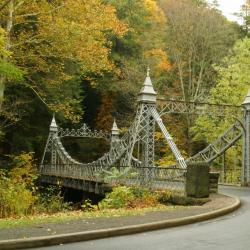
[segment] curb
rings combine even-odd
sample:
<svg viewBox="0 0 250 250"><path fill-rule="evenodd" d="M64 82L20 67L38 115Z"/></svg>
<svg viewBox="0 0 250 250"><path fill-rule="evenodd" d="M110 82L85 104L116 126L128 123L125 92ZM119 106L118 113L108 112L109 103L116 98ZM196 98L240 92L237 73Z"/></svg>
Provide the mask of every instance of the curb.
<svg viewBox="0 0 250 250"><path fill-rule="evenodd" d="M49 246L75 242L92 240L97 239L118 236L139 233L147 231L157 230L162 229L184 225L211 219L221 216L225 215L238 209L241 205L240 199L236 197L230 196L235 199L234 203L231 205L214 211L193 216L183 217L185 218L174 219L157 222L147 223L139 225L128 226L120 227L109 229L93 230L91 231L74 233L51 236L34 237L27 239L8 240L4 241L0 241L0 250L31 248Z"/></svg>
<svg viewBox="0 0 250 250"><path fill-rule="evenodd" d="M224 186L235 187L242 187L242 185L238 183L234 184L228 183L222 183L224 182L220 183L219 181L218 185L220 186Z"/></svg>

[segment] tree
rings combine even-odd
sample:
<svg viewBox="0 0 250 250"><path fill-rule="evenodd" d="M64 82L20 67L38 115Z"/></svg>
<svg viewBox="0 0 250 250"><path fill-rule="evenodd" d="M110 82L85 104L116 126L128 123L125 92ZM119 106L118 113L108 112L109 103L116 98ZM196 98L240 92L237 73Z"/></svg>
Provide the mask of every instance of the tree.
<svg viewBox="0 0 250 250"><path fill-rule="evenodd" d="M215 66L215 69L218 73L218 82L215 87L211 89L209 97L209 102L214 103L221 103L235 105L241 105L245 97L250 86L249 84L250 82L250 38L246 38L237 42L229 56L225 57L221 65ZM200 117L196 122L196 126L192 129L196 132L196 139L202 139L208 142L212 141L220 135L224 130L230 126L234 120L233 116L237 114L232 114L230 118L226 119L217 117L205 116Z"/></svg>
<svg viewBox="0 0 250 250"><path fill-rule="evenodd" d="M220 103L235 105L241 105L244 100L250 85L249 86L250 80L250 38L245 38L245 39L237 41L229 56L225 57L221 65L215 66L215 69L218 73L218 82L215 87L211 89L209 97L209 102L217 104ZM237 117L237 114L230 114L230 116L224 117L216 117L208 115L204 115L198 118L192 130L195 136L194 139L207 142L208 143L214 140L234 123L236 118L241 120L241 116ZM227 162L233 165L237 161L240 165L242 153L242 147L239 145L229 150L227 157Z"/></svg>
<svg viewBox="0 0 250 250"><path fill-rule="evenodd" d="M66 1L60 0L49 1L45 0L38 1L34 0L10 0L1 6L0 19L2 27L4 27L6 35L5 50L13 56L4 60L11 62L25 71L25 86L29 88L45 103L54 111L62 112L64 116L73 120L79 120L79 115L76 111L79 101L79 95L75 95L70 92L65 93L64 89L73 78L76 73L81 73L94 72L99 75L104 71L108 71L112 70L114 66L109 59L109 55L112 44L108 40L108 34L123 35L126 30L126 26L117 19L114 7L102 4L100 0L87 1L85 0L70 0ZM5 77L1 76L1 84L3 93L7 82Z"/></svg>
<svg viewBox="0 0 250 250"><path fill-rule="evenodd" d="M105 96L111 94L113 99L112 115L119 117L121 112L117 107L121 108L120 102L124 102L122 106L126 108L130 112L122 111L123 118L120 124L127 127L130 119L124 119L124 116L131 116L131 108L133 111L136 101L136 96L144 80L147 66L150 66L152 78L157 77L158 83L163 82L170 67L168 60L167 54L164 50L164 43L165 25L166 19L162 11L155 0L140 0L136 1L126 0L117 1L113 0L106 0L105 2L115 7L117 11L117 15L120 20L127 24L128 29L125 35L121 37L115 35L111 38L114 45L112 48L110 56L117 67L116 71L106 74L101 78L97 76L92 76L92 81L96 83L94 87L98 88L101 93L102 99L102 103L97 116L98 127L102 127L103 123L99 123L104 115L102 106L106 104ZM118 123L120 122L118 117Z"/></svg>
<svg viewBox="0 0 250 250"><path fill-rule="evenodd" d="M171 99L173 95L178 95L183 101L206 101L210 89L215 85L216 77L216 73L212 65L215 63L219 63L233 45L238 35L232 24L215 9L208 6L204 2L189 0L181 0L177 1L171 0L159 1L167 19L167 27L165 44L167 53L170 59L171 69L169 73L168 86L166 93ZM182 119L186 132L186 143L189 154L192 154L192 139L189 131L195 119L192 114L186 114Z"/></svg>
<svg viewBox="0 0 250 250"><path fill-rule="evenodd" d="M218 63L227 53L234 43L237 37L237 34L231 24L219 13L215 9L211 9L203 5L199 6L190 0L181 0L179 1L169 0L167 1L162 1L162 6L167 18L167 33L166 44L168 51L168 53L174 66L172 69L178 74L178 79L174 87L179 89L181 97L185 100L191 100L195 101L200 100L205 100L209 89L215 84L214 70L212 66L213 63Z"/></svg>

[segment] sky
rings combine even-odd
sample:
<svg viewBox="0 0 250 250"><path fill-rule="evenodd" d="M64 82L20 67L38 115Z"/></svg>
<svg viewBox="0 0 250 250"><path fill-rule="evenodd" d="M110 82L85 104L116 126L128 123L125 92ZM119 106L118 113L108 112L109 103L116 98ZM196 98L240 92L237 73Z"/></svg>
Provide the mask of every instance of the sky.
<svg viewBox="0 0 250 250"><path fill-rule="evenodd" d="M230 20L232 21L236 21L240 23L242 23L242 20L241 20L237 17L232 14L240 11L240 7L247 1L243 0L218 0L218 2L220 5L219 9L220 9L225 16ZM212 0L208 0L208 2L212 3Z"/></svg>

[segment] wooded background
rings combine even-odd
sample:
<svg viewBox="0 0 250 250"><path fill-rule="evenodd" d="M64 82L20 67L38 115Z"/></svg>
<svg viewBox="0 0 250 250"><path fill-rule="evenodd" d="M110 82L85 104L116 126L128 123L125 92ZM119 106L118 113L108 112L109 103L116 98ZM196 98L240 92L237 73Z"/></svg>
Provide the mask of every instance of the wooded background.
<svg viewBox="0 0 250 250"><path fill-rule="evenodd" d="M35 152L35 158L39 163L47 138L49 125L54 112L59 125L65 127L79 127L79 123L85 122L92 128L110 131L114 117L122 131L131 124L135 110L137 94L144 80L147 66L151 67L151 78L158 94L170 98L193 101L241 105L250 85L250 39L248 38L250 25L250 1L246 1L239 15L245 20L242 26L227 20L218 9L216 1L209 5L205 1L197 0L90 0L0 0L0 132L1 136L0 153L1 167L7 167L10 160L7 155L18 155L24 152ZM170 115L163 118L166 125L184 156L189 156L200 150L209 142L217 137L234 120L205 115L200 117L191 115ZM76 158L86 162L96 159L109 148L103 141L94 142L90 140L64 140L66 148ZM156 133L157 148L156 161L164 165L174 162L169 148L163 143L160 134ZM240 146L236 146L228 152L227 161L240 166L241 162Z"/></svg>

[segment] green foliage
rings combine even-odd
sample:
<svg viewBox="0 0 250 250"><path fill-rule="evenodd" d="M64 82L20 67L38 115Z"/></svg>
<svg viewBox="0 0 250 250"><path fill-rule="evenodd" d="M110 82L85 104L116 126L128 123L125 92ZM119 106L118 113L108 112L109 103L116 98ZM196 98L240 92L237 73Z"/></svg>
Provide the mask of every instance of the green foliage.
<svg viewBox="0 0 250 250"><path fill-rule="evenodd" d="M5 77L5 78L18 81L23 80L24 72L16 67L12 64L8 62L1 59L0 60L0 76Z"/></svg>
<svg viewBox="0 0 250 250"><path fill-rule="evenodd" d="M135 172L134 172L132 168L131 167L127 167L118 169L117 167L113 167L109 169L111 170L103 170L103 172L99 174L98 173L98 177L102 179L103 181L107 183L114 182L128 178L132 178L137 176L139 174Z"/></svg>
<svg viewBox="0 0 250 250"><path fill-rule="evenodd" d="M96 206L94 205L92 205L92 203L90 199L85 199L82 204L81 207L82 210L86 212L86 211L89 212L87 211L92 211L96 209Z"/></svg>
<svg viewBox="0 0 250 250"><path fill-rule="evenodd" d="M229 23L223 15L214 9L210 8L205 5L197 4L197 1L185 0L176 1L174 0L162 0L161 5L167 18L167 30L166 43L168 50L168 54L173 62L173 66L171 70L173 74L171 79L174 89L174 93L178 92L181 97L185 100L206 100L207 94L215 82L216 74L211 64L218 63L224 58L239 36L235 30L233 25ZM168 94L172 93L168 89Z"/></svg>
<svg viewBox="0 0 250 250"><path fill-rule="evenodd" d="M102 208L116 208L114 209L122 208L128 206L130 202L132 202L135 198L135 197L130 187L120 186L119 187L115 187L112 192L107 194L105 198L99 203L99 207Z"/></svg>
<svg viewBox="0 0 250 250"><path fill-rule="evenodd" d="M209 102L214 103L220 103L236 105L241 105L246 95L249 88L250 78L250 39L246 38L238 41L235 45L230 55L223 60L223 64L220 66L215 66L215 68L219 74L218 78L218 82L216 86L210 91ZM207 141L211 141L216 138L234 121L234 115L238 114L229 114L232 116L226 119L218 117L214 117L206 115L202 116L196 121L196 125L194 126L193 131L195 134L195 139L202 139Z"/></svg>
<svg viewBox="0 0 250 250"><path fill-rule="evenodd" d="M243 102L250 86L250 39L246 37L245 39L237 41L229 56L225 57L222 65L216 65L214 67L218 73L218 82L215 87L210 90L209 102L217 104L217 103L221 103L235 105L241 105ZM195 125L192 129L195 140L202 140L206 142L210 142L214 140L234 123L236 118L241 119L241 112L238 114L227 114L227 117L222 117L207 115L203 115L198 118ZM235 165L236 160L236 165L240 166L242 153L240 144L236 144L236 146L228 150L226 157L227 165Z"/></svg>

